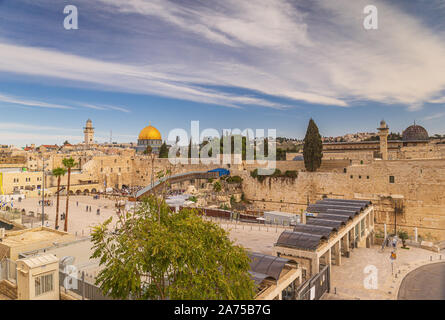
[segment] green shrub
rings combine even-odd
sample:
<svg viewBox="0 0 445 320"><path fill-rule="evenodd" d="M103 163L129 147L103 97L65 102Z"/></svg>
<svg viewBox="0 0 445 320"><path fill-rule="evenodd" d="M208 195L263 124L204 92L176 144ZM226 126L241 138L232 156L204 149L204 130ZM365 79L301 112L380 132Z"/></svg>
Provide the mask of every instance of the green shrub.
<svg viewBox="0 0 445 320"><path fill-rule="evenodd" d="M213 190L216 192L220 192L222 189L221 183L218 181L216 181L213 185Z"/></svg>
<svg viewBox="0 0 445 320"><path fill-rule="evenodd" d="M285 175L285 177L293 178L297 178L298 176L298 172L294 170L287 170L284 175Z"/></svg>
<svg viewBox="0 0 445 320"><path fill-rule="evenodd" d="M192 196L188 198L188 201L191 201L195 203L197 202L197 198L194 196Z"/></svg>
<svg viewBox="0 0 445 320"><path fill-rule="evenodd" d="M226 179L227 184L228 183L231 184L235 184L239 183L238 184L242 182L242 178L239 176L231 176Z"/></svg>

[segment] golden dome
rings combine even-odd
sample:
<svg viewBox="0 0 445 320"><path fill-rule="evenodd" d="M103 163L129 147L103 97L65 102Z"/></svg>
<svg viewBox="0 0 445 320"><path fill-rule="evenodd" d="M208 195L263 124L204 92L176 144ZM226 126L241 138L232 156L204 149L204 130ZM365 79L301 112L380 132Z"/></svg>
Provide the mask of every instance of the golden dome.
<svg viewBox="0 0 445 320"><path fill-rule="evenodd" d="M141 131L139 135L139 140L162 140L160 132L154 127L150 125L141 130Z"/></svg>

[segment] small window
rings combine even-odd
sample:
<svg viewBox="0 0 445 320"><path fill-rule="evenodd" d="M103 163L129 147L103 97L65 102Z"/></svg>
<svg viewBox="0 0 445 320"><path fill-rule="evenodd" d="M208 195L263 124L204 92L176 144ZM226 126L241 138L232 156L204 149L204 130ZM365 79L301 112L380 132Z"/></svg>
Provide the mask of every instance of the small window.
<svg viewBox="0 0 445 320"><path fill-rule="evenodd" d="M370 179L369 175L368 177L367 175L367 179Z"/></svg>
<svg viewBox="0 0 445 320"><path fill-rule="evenodd" d="M390 176L389 178L389 182L391 183L395 183L395 177L394 176Z"/></svg>
<svg viewBox="0 0 445 320"><path fill-rule="evenodd" d="M343 172L346 173L347 173L347 168L344 168Z"/></svg>
<svg viewBox="0 0 445 320"><path fill-rule="evenodd" d="M353 175L350 175L350 178L353 179Z"/></svg>
<svg viewBox="0 0 445 320"><path fill-rule="evenodd" d="M363 176L359 175L359 179L363 178L361 177Z"/></svg>
<svg viewBox="0 0 445 320"><path fill-rule="evenodd" d="M38 296L48 292L53 291L54 286L53 281L53 272L49 274L43 275L35 278L35 296Z"/></svg>

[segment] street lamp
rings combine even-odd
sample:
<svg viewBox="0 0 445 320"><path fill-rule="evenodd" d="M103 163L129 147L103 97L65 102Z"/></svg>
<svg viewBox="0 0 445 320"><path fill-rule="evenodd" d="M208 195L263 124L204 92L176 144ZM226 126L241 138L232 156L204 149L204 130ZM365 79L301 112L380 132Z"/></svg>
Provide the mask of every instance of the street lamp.
<svg viewBox="0 0 445 320"><path fill-rule="evenodd" d="M44 225L44 212L45 200L44 196L45 188L45 159L43 156L42 159L43 163L42 168L42 228Z"/></svg>

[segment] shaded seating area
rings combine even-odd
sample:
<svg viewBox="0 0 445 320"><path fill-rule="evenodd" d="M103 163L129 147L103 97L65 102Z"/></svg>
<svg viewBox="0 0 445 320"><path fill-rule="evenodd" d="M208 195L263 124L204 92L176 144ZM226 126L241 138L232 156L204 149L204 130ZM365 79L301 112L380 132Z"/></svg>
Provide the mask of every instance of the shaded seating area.
<svg viewBox="0 0 445 320"><path fill-rule="evenodd" d="M268 278L275 281L279 279L281 273L284 267L290 260L274 256L267 255L259 253L249 253L249 257L251 258L250 268L251 268L250 274L251 273L256 283L259 284L265 279Z"/></svg>
<svg viewBox="0 0 445 320"><path fill-rule="evenodd" d="M323 241L328 239L323 235L291 231L284 231L280 236L277 241L276 246L281 246L294 248L313 251L318 248Z"/></svg>
<svg viewBox="0 0 445 320"><path fill-rule="evenodd" d="M303 270L303 279L307 276L313 276L319 272L321 266L341 265L342 256L348 258L353 249L359 247L370 247L373 241L374 233L374 208L369 200L353 200L325 198L307 206L304 223L296 225L293 231L283 231L275 244L275 252L277 256L293 260L299 264Z"/></svg>
<svg viewBox="0 0 445 320"><path fill-rule="evenodd" d="M252 252L248 254L250 259L251 259L249 272L257 287L256 300L292 300L296 298L297 289L302 282L301 269L297 268L297 264L289 259Z"/></svg>
<svg viewBox="0 0 445 320"><path fill-rule="evenodd" d="M331 234L337 232L338 228L337 228L330 226L311 225L305 224L299 224L294 227L294 231L297 232L309 233L311 234L320 235L326 238L329 238Z"/></svg>

